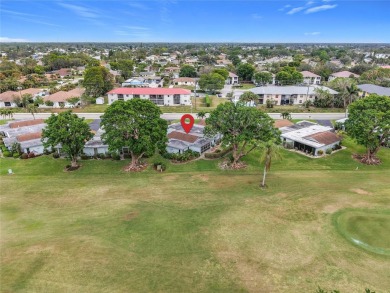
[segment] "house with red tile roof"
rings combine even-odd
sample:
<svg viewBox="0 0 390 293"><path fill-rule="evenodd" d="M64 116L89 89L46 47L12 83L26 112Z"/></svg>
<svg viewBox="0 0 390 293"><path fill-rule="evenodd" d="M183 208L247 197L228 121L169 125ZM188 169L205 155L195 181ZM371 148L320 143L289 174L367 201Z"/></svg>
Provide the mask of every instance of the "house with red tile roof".
<svg viewBox="0 0 390 293"><path fill-rule="evenodd" d="M81 98L82 94L86 91L84 89L80 88L75 88L75 89L65 92L67 91L60 91L48 96L44 96L44 100L45 104L48 100L49 101L53 103L53 108L72 108L78 105L80 102L76 103L76 105L73 104L69 102L69 99L74 98ZM49 107L46 105L40 105L40 107Z"/></svg>
<svg viewBox="0 0 390 293"><path fill-rule="evenodd" d="M116 101L120 100L125 101L130 100L134 98L146 99L151 101L157 105L161 106L165 105L170 106L191 105L191 91L185 89L177 88L116 88L107 93L108 97L108 103L109 105Z"/></svg>

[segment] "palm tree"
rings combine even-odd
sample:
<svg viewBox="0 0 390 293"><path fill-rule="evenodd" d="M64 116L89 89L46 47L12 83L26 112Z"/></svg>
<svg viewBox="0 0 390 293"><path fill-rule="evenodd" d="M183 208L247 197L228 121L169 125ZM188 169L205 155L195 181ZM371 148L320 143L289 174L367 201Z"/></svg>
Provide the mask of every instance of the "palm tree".
<svg viewBox="0 0 390 293"><path fill-rule="evenodd" d="M347 86L346 89L348 100L349 98L348 105L350 104L358 97L359 89L355 84L351 84L351 86ZM345 117L347 117L348 112L348 108L349 107L345 106L346 111L345 113Z"/></svg>
<svg viewBox="0 0 390 293"><path fill-rule="evenodd" d="M204 111L200 111L197 113L197 117L203 120L206 116L206 112Z"/></svg>
<svg viewBox="0 0 390 293"><path fill-rule="evenodd" d="M240 96L240 100L244 102L250 102L254 101L259 98L258 97L257 95L249 91L248 91L244 93Z"/></svg>
<svg viewBox="0 0 390 293"><path fill-rule="evenodd" d="M282 112L280 116L284 119L291 120L292 119L291 114L287 111L283 112Z"/></svg>
<svg viewBox="0 0 390 293"><path fill-rule="evenodd" d="M280 152L280 146L278 145L273 141L270 141L266 143L263 154L262 153L261 161L264 162L264 169L262 183L259 185L263 188L267 187L266 186L265 184L267 172L269 172L270 171L272 159L277 159L281 157Z"/></svg>

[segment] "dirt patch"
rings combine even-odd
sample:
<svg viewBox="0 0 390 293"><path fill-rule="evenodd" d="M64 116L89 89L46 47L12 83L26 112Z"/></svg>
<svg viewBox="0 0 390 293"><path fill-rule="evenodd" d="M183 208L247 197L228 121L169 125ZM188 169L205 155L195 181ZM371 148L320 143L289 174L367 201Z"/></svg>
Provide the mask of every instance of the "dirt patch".
<svg viewBox="0 0 390 293"><path fill-rule="evenodd" d="M146 162L143 162L138 165L134 167L131 167L131 165L125 166L123 169L123 171L128 172L140 172L146 169L148 165Z"/></svg>
<svg viewBox="0 0 390 293"><path fill-rule="evenodd" d="M351 189L351 191L356 193L360 195L371 195L373 194L362 189L357 188L355 189Z"/></svg>
<svg viewBox="0 0 390 293"><path fill-rule="evenodd" d="M381 164L381 163L380 159L374 156L369 160L368 161L367 155L353 154L352 157L355 160L363 164L370 165L377 165Z"/></svg>
<svg viewBox="0 0 390 293"><path fill-rule="evenodd" d="M70 172L75 171L81 168L82 165L79 165L75 167L70 166L72 165L67 165L66 167L65 165L64 172Z"/></svg>
<svg viewBox="0 0 390 293"><path fill-rule="evenodd" d="M130 221L137 217L138 217L139 213L140 212L136 211L125 215L124 218L125 221Z"/></svg>
<svg viewBox="0 0 390 293"><path fill-rule="evenodd" d="M239 162L234 166L232 166L230 162L228 160L224 160L218 165L220 169L225 170L237 170L244 169L248 166L243 162Z"/></svg>

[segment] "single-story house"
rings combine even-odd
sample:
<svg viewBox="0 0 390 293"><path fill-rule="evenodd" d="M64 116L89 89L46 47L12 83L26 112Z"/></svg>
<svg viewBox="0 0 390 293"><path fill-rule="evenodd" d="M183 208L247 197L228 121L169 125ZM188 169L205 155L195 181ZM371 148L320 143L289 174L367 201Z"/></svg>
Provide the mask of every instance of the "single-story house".
<svg viewBox="0 0 390 293"><path fill-rule="evenodd" d="M383 96L387 96L390 97L390 88L386 87L379 86L371 84L362 84L357 86L362 92L362 97L364 97L370 94L375 94Z"/></svg>
<svg viewBox="0 0 390 293"><path fill-rule="evenodd" d="M80 88L75 88L75 89L65 92L67 91L60 91L48 96L44 96L44 102L45 102L49 101L53 103L53 106L47 106L46 104L42 105L40 105L40 107L44 108L46 107L59 108L72 108L80 104L80 101L75 104L70 103L68 100L72 98L81 98L82 94L86 91L84 89Z"/></svg>
<svg viewBox="0 0 390 293"><path fill-rule="evenodd" d="M108 103L109 105L118 100L129 100L135 98L147 99L151 101L157 105L167 105L171 106L180 105L191 105L191 93L189 90L178 88L116 88L107 93L108 97Z"/></svg>
<svg viewBox="0 0 390 293"><path fill-rule="evenodd" d="M315 90L317 89L327 90L330 94L335 95L339 93L325 86L311 85L308 86L267 86L257 87L249 90L259 96L258 103L261 104L266 104L267 100L272 100L278 105L298 104L302 104L306 101L309 100L313 102L316 98L316 94Z"/></svg>
<svg viewBox="0 0 390 293"><path fill-rule="evenodd" d="M318 85L321 84L321 76L320 76L309 71L302 71L301 73L303 76L303 83L308 84L314 85Z"/></svg>
<svg viewBox="0 0 390 293"><path fill-rule="evenodd" d="M169 139L168 144L167 142L167 147L166 149L168 153L177 153L181 154L188 150L189 148L188 144L187 143L180 140L173 139Z"/></svg>
<svg viewBox="0 0 390 293"><path fill-rule="evenodd" d="M104 154L108 153L108 145L106 144L102 141L101 136L104 132L102 129L99 129L95 134L93 138L85 143L83 150L84 154L88 155L89 156L94 156L100 154Z"/></svg>
<svg viewBox="0 0 390 293"><path fill-rule="evenodd" d="M336 146L340 144L341 138L336 133L332 132L333 128L320 125L306 121L302 121L294 125L278 128L282 132L281 137L284 146L288 148L293 148L315 156L317 156L320 149L324 154L327 149L331 149Z"/></svg>
<svg viewBox="0 0 390 293"><path fill-rule="evenodd" d="M41 140L42 130L46 125L43 119L37 119L33 120L29 120L12 122L5 125L0 126L0 133L5 136L3 139L5 146L11 151L13 143L19 143L23 152L26 153L34 152L36 154L42 154L44 150L43 144Z"/></svg>
<svg viewBox="0 0 390 293"><path fill-rule="evenodd" d="M173 80L174 85L182 85L191 86L195 86L198 79L196 78L185 77L181 77Z"/></svg>
<svg viewBox="0 0 390 293"><path fill-rule="evenodd" d="M333 73L329 76L328 81L331 81L337 78L356 78L360 77L360 75L347 71L343 71L339 72Z"/></svg>
<svg viewBox="0 0 390 293"><path fill-rule="evenodd" d="M13 101L18 98L21 99L23 95L27 94L31 95L33 100L34 100L38 97L42 97L46 95L46 93L44 90L35 88L29 88L24 90L16 91L7 91L0 94L0 108L9 107L18 107L18 105Z"/></svg>

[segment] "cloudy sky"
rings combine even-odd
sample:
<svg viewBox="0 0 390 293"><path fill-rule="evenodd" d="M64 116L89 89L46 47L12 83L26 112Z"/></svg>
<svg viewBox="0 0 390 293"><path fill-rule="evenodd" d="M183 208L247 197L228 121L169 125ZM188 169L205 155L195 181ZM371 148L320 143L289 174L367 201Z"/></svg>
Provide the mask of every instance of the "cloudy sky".
<svg viewBox="0 0 390 293"><path fill-rule="evenodd" d="M105 42L334 42L351 43L361 42L390 43L390 0L353 1L349 0L287 1L267 0L129 0L2 0L0 4L0 41L40 41L63 42L71 41L84 42L88 41Z"/></svg>

